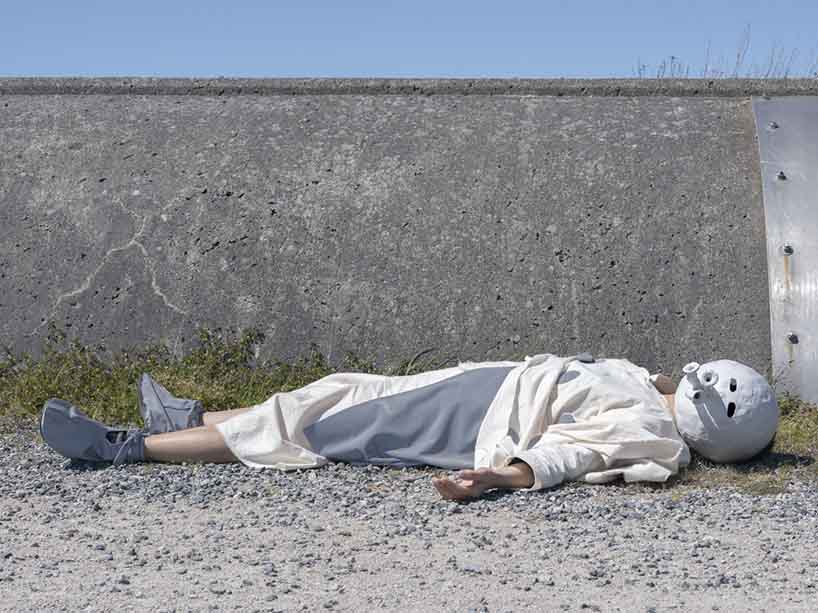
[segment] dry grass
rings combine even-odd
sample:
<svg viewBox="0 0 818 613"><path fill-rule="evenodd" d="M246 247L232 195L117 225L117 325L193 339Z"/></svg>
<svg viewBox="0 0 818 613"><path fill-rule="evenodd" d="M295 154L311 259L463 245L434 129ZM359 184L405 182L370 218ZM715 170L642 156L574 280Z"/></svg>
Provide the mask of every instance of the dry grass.
<svg viewBox="0 0 818 613"><path fill-rule="evenodd" d="M789 48L785 45L773 44L760 61L755 61L751 54L751 28L747 24L740 35L733 53L718 53L713 50L712 42L707 42L701 67L697 67L675 55L669 55L653 64L638 59L632 73L638 78L654 78L685 79L689 78L726 79L746 78L763 79L818 78L818 47L803 53L797 48Z"/></svg>

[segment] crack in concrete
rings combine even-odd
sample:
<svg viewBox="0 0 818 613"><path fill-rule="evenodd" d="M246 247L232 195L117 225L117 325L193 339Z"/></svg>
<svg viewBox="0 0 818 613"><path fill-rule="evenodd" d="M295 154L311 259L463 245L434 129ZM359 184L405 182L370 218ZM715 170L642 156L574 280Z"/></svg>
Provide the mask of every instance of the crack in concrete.
<svg viewBox="0 0 818 613"><path fill-rule="evenodd" d="M189 312L173 304L157 284L155 268L148 254L147 250L142 243L137 240L133 240L134 244L140 249L145 259L146 265L151 275L151 286L155 294L161 298L165 306L180 314L187 315L190 313Z"/></svg>
<svg viewBox="0 0 818 613"><path fill-rule="evenodd" d="M60 306L65 300L81 294L89 289L93 281L106 264L110 256L116 253L125 251L135 246L140 250L144 258L147 268L151 275L151 287L155 295L159 296L167 307L180 314L189 315L187 311L173 304L157 284L155 268L148 254L147 250L139 240L145 229L149 216L143 216L141 226L125 244L109 249L104 255L97 266L78 287L67 292L60 294L51 308L47 317L38 325L26 335L30 337L52 320Z"/></svg>

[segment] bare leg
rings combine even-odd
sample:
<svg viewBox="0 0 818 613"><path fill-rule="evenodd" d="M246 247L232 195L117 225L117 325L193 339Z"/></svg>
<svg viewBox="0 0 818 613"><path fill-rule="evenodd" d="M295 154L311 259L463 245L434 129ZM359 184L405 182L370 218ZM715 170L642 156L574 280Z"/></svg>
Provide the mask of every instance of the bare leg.
<svg viewBox="0 0 818 613"><path fill-rule="evenodd" d="M220 432L212 424L179 431L149 436L145 438L145 459L160 462L210 462L219 463L236 462L237 458L232 453L226 445ZM234 411L224 411L229 414Z"/></svg>
<svg viewBox="0 0 818 613"><path fill-rule="evenodd" d="M211 426L222 422L234 416L245 412L254 407L247 407L243 408L229 410L205 412L203 415L203 422L205 426Z"/></svg>

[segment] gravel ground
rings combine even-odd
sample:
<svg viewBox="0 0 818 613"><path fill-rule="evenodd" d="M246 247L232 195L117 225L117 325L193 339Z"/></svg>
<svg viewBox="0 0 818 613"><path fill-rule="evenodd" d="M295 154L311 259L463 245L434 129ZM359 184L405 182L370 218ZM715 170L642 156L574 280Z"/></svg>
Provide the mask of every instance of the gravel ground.
<svg viewBox="0 0 818 613"><path fill-rule="evenodd" d="M43 446L35 432L23 427L0 437L0 611L483 611L815 611L818 597L818 484L793 482L783 494L757 497L727 489L706 490L680 484L669 487L570 485L550 491L498 493L462 506L441 500L430 485L431 470L401 470L334 465L317 470L289 473L251 470L240 465L139 465L97 468L71 465Z"/></svg>

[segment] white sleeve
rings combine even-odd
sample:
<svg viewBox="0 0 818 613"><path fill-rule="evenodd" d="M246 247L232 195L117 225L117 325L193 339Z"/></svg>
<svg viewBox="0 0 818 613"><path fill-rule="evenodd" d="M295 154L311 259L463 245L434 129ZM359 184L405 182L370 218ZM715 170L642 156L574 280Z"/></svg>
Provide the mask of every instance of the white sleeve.
<svg viewBox="0 0 818 613"><path fill-rule="evenodd" d="M521 460L530 466L534 475L534 483L530 490L537 490L555 486L565 481L577 480L589 472L597 471L604 467L604 462L600 454L587 448L572 442L569 438L545 432L538 442L529 449L513 456L510 461Z"/></svg>

